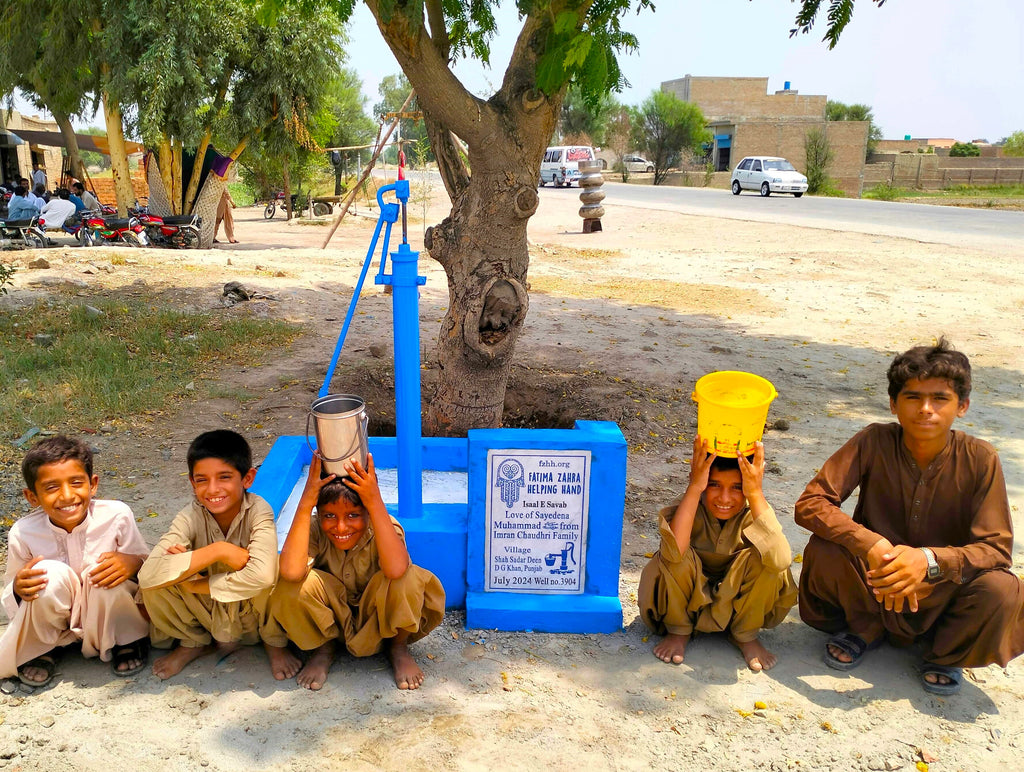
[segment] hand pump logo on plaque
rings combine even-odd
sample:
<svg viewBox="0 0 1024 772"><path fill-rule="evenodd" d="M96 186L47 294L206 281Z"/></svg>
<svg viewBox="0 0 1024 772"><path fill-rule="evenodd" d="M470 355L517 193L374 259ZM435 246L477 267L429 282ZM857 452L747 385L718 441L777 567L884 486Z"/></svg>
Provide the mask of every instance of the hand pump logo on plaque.
<svg viewBox="0 0 1024 772"><path fill-rule="evenodd" d="M504 450L490 449L488 455L486 570L485 590L545 594L582 594L584 590L590 459L590 451L524 450Z"/></svg>

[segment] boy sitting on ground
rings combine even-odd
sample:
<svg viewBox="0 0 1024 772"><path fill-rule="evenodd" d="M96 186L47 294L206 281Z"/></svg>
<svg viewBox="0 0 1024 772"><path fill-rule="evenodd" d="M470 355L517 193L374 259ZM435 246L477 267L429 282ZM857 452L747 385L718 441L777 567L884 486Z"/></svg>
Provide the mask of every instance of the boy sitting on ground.
<svg viewBox="0 0 1024 772"><path fill-rule="evenodd" d="M943 337L935 346L913 348L895 358L888 371L890 408L899 423L875 423L860 431L827 461L796 503L796 521L813 532L804 554L800 588L800 615L812 627L833 634L826 644L825 663L836 670L851 670L886 636L901 646L920 639L923 645L922 687L933 694L953 694L960 690L963 667L979 667L995 662L1003 666L1024 650L1024 591L1021 580L1011 572L1012 524L1000 459L992 445L950 427L968 410L972 371L967 356L952 349ZM859 495L852 519L839 506L859 487Z"/></svg>
<svg viewBox="0 0 1024 772"><path fill-rule="evenodd" d="M764 451L762 443L756 443L753 459L720 457L711 451L709 443L698 436L695 440L688 488L682 497L659 512L660 548L642 572L638 593L642 621L655 634L665 636L654 648L655 656L667 663L682 664L687 645L694 632L728 632L731 641L739 648L749 668L756 672L774 667L778 658L759 641L759 630L777 626L796 602L797 589L789 569L792 554L777 518L763 495Z"/></svg>
<svg viewBox="0 0 1024 772"><path fill-rule="evenodd" d="M116 676L130 676L146 666L148 625L134 599L137 586L134 579L148 550L130 508L122 502L95 499L99 480L93 473L93 453L86 444L62 435L42 440L29 450L22 463L26 499L36 508L16 522L9 532L6 576L2 599L10 624L0 640L0 678L18 677L22 683L37 688L52 681L58 661L59 647L80 643L83 655L109 661Z"/></svg>
<svg viewBox="0 0 1024 772"><path fill-rule="evenodd" d="M365 470L358 461L345 463L349 478L338 479L332 474L321 480L321 458L314 454L308 477L280 556L280 580L270 600L268 618L261 633L270 656L273 674L279 680L297 675L298 684L312 690L322 689L335 656L336 642L340 641L354 657L368 657L386 648L398 689L418 689L425 676L408 650L408 644L425 637L444 618L445 598L443 587L433 573L411 563L400 524L387 513L378 485L371 454ZM311 655L304 666L286 649L289 640Z"/></svg>
<svg viewBox="0 0 1024 772"><path fill-rule="evenodd" d="M153 672L163 680L180 672L189 662L218 650L226 655L242 644L256 644L260 620L277 574L277 546L273 511L265 500L246 491L255 478L250 447L242 436L228 429L203 433L191 443L186 457L195 500L179 512L142 567L139 576L143 599L151 620L153 646L176 649L154 661Z"/></svg>

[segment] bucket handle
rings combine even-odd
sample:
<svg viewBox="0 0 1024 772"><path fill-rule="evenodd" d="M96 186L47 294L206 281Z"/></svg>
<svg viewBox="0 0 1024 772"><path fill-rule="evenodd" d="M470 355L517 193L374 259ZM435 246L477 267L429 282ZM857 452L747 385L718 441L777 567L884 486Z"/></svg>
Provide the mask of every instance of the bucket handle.
<svg viewBox="0 0 1024 772"><path fill-rule="evenodd" d="M328 458L321 453L322 460L326 462L336 462L341 461L351 456L358 448L359 444L357 436L355 444L351 447L342 455L336 458ZM319 448L314 448L310 442L310 420L314 415L311 410L307 412L306 429L306 441L307 445L312 452L318 452ZM365 433L368 426L368 415L364 410L360 415L363 431Z"/></svg>

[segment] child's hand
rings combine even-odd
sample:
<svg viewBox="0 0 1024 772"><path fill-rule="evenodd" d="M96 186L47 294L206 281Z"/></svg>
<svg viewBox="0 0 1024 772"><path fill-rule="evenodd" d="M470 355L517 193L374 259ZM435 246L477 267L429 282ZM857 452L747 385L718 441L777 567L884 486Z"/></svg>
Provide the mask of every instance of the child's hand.
<svg viewBox="0 0 1024 772"><path fill-rule="evenodd" d="M248 563L249 557L249 553L246 549L225 541L219 543L221 551L219 561L227 565L233 571L240 571Z"/></svg>
<svg viewBox="0 0 1024 772"><path fill-rule="evenodd" d="M314 451L305 485L300 499L301 505L305 505L310 511L315 506L321 489L329 483L335 480L337 475L332 473L325 478L321 479L322 469L322 458L319 451Z"/></svg>
<svg viewBox="0 0 1024 772"><path fill-rule="evenodd" d="M358 460L345 462L345 469L350 477L343 480L347 486L357 492L364 506L369 512L373 503L378 502L383 506L382 498L380 493L372 455L367 453L367 466L365 470Z"/></svg>
<svg viewBox="0 0 1024 772"><path fill-rule="evenodd" d="M765 464L764 447L762 442L756 442L755 446L752 464L742 453L738 453L738 462L741 475L743 492L748 501L753 497L763 494L763 482L765 470Z"/></svg>
<svg viewBox="0 0 1024 772"><path fill-rule="evenodd" d="M689 487L700 493L704 491L708 484L709 475L712 463L717 457L717 453L713 452L708 441L697 435L694 440L693 453L690 466L690 476Z"/></svg>
<svg viewBox="0 0 1024 772"><path fill-rule="evenodd" d="M14 591L23 601L28 602L35 600L45 587L47 582L45 569L37 569L33 567L44 558L41 556L35 556L15 575L13 586Z"/></svg>
<svg viewBox="0 0 1024 772"><path fill-rule="evenodd" d="M90 580L95 586L105 588L112 588L119 585L136 574L141 564L141 560L137 557L117 552L107 552L100 555L100 562L89 573Z"/></svg>

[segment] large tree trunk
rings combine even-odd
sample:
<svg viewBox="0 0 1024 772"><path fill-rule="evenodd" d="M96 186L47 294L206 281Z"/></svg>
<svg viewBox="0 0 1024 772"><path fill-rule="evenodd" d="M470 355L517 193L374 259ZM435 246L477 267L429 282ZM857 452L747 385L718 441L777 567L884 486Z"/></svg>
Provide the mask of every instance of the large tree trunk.
<svg viewBox="0 0 1024 772"><path fill-rule="evenodd" d="M85 167L81 157L76 135L68 115L51 109L54 120L58 125L65 141L65 148L67 152L72 176L84 183L86 178Z"/></svg>
<svg viewBox="0 0 1024 772"><path fill-rule="evenodd" d="M453 205L449 218L427 231L425 242L431 256L445 268L449 287L449 305L438 338L439 381L423 422L426 434L461 436L469 429L500 426L506 387L515 348L528 309L527 280L528 262L527 223L539 203L537 190L540 162L555 125L566 87L548 96L536 90L538 53L555 17L566 9L582 18L590 2L555 1L550 12L527 16L499 91L486 102L469 93L450 70L448 40L439 3L428 3L430 33L412 18L387 9L383 0L366 0L383 35L417 93L441 174ZM451 135L453 131L467 144L471 173L465 168Z"/></svg>
<svg viewBox="0 0 1024 772"><path fill-rule="evenodd" d="M434 397L430 401L424 426L431 435L463 435L469 428L500 426L506 386L518 336L528 310L527 277L529 258L526 235L527 221L537 207L538 197L534 184L519 184L516 180L530 177L529 169L520 169L518 174L508 169L488 173L475 169L466 191L454 203L451 215L440 224L428 230L425 242L431 256L444 266L448 277L449 303L438 337L439 379ZM497 156L502 154L501 146L492 146Z"/></svg>
<svg viewBox="0 0 1024 772"><path fill-rule="evenodd" d="M173 191L173 153L170 139L166 135L162 135L158 148L158 162L161 180L170 202L171 214L179 214L178 207L178 203L174 200Z"/></svg>
<svg viewBox="0 0 1024 772"><path fill-rule="evenodd" d="M119 102L105 90L102 93L103 110L106 126L114 185L119 217L126 217L128 210L135 202L134 190L132 186L123 128L122 114Z"/></svg>

